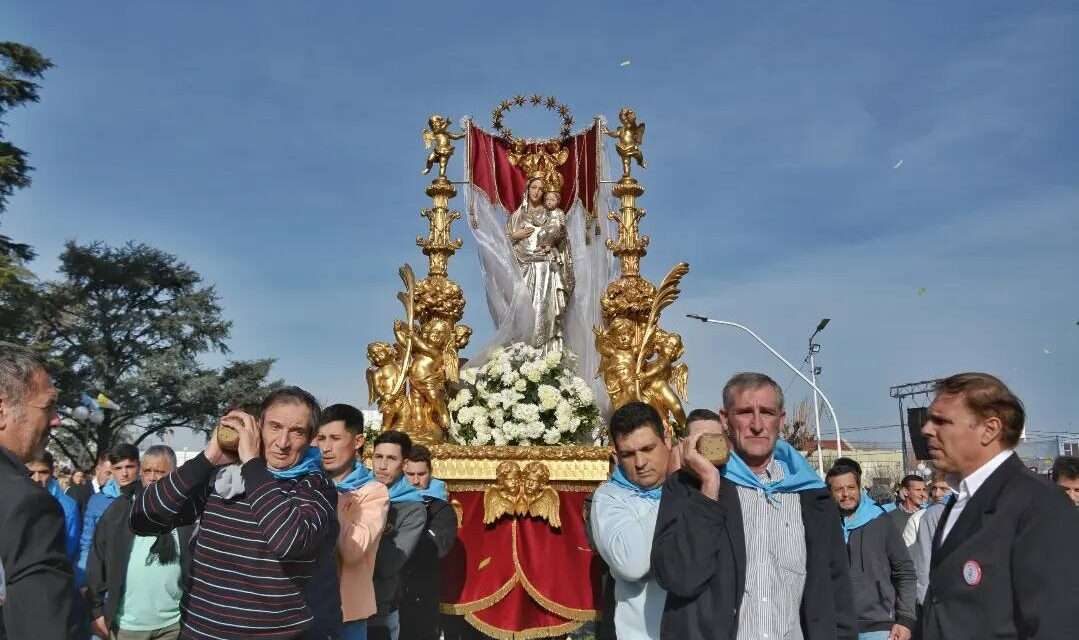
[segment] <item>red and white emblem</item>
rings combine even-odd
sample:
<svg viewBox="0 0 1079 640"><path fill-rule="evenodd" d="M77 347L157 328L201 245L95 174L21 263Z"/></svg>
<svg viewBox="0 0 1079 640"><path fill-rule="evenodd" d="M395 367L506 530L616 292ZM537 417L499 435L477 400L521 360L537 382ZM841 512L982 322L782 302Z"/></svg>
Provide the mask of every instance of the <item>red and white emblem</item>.
<svg viewBox="0 0 1079 640"><path fill-rule="evenodd" d="M964 563L962 571L964 581L970 586L977 586L981 582L983 574L982 568L978 562L974 560L969 560Z"/></svg>

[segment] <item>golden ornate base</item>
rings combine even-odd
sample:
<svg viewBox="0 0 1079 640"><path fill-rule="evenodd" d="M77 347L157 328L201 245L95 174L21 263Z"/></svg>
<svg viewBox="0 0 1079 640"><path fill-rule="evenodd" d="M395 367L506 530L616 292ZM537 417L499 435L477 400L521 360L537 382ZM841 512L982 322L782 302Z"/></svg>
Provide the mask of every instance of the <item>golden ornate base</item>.
<svg viewBox="0 0 1079 640"><path fill-rule="evenodd" d="M578 446L523 447L515 446L467 446L444 444L432 446L433 464L433 475L447 482L451 490L482 490L495 482L498 464L508 460L525 463L535 461L543 463L549 471L549 482L551 487L560 490L593 490L595 485L608 479L610 467L610 449L604 447Z"/></svg>

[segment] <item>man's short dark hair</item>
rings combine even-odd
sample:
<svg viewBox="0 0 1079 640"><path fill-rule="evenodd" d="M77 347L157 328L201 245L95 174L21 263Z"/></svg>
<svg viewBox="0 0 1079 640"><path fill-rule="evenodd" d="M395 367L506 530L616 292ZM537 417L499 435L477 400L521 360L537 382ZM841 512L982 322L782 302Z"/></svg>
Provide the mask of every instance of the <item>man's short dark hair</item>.
<svg viewBox="0 0 1079 640"><path fill-rule="evenodd" d="M721 418L718 413L709 409L699 408L691 411L686 418L686 426L697 421L712 421L721 422Z"/></svg>
<svg viewBox="0 0 1079 640"><path fill-rule="evenodd" d="M322 409L319 421L319 427L323 426L332 422L343 421L347 431L354 435L362 435L364 432L364 419L362 411L353 406L348 404L339 403L328 406Z"/></svg>
<svg viewBox="0 0 1079 640"><path fill-rule="evenodd" d="M645 403L634 401L626 404L616 410L611 416L609 429L611 444L615 443L617 439L624 437L642 427L650 427L660 439L664 439L662 421L657 411L651 406Z"/></svg>
<svg viewBox="0 0 1079 640"><path fill-rule="evenodd" d="M862 471L860 465L854 460L847 458L838 458L826 474L826 481L829 481L833 478L848 474L853 474L858 485L861 486Z"/></svg>
<svg viewBox="0 0 1079 640"><path fill-rule="evenodd" d="M1055 459L1052 469L1052 475L1054 480L1058 480L1061 478L1072 480L1079 479L1079 457L1069 456L1060 456Z"/></svg>
<svg viewBox="0 0 1079 640"><path fill-rule="evenodd" d="M266 413L272 407L278 404L286 404L291 403L306 406L309 412L308 436L312 438L320 421L320 406L316 398L306 390L296 386L288 386L272 391L260 404L258 416L260 425Z"/></svg>
<svg viewBox="0 0 1079 640"><path fill-rule="evenodd" d="M413 447L411 439L406 433L399 431L392 430L381 432L376 438L373 447L383 444L395 444L399 446L401 450L402 459L409 459Z"/></svg>
<svg viewBox="0 0 1079 640"><path fill-rule="evenodd" d="M41 450L39 453L35 452L25 464L38 464L43 463L47 465L50 471L53 471L55 467L55 463L53 455L48 450Z"/></svg>
<svg viewBox="0 0 1079 640"><path fill-rule="evenodd" d="M427 464L427 468L431 470L431 466L432 455L430 450L424 445L420 444L416 444L411 446L411 450L406 459L411 462L422 462Z"/></svg>
<svg viewBox="0 0 1079 640"><path fill-rule="evenodd" d="M1025 410L1021 401L1000 379L987 373L975 372L967 372L953 375L939 381L935 384L935 392L939 395L959 395L966 405L979 419L998 418L1002 425L1002 440L1007 447L1015 447L1019 441L1025 424Z"/></svg>
<svg viewBox="0 0 1079 640"><path fill-rule="evenodd" d="M140 455L136 446L128 443L122 443L114 446L108 453L108 457L110 464L117 464L125 460L132 460L137 464L140 459Z"/></svg>
<svg viewBox="0 0 1079 640"><path fill-rule="evenodd" d="M915 474L907 474L901 481L901 486L909 491L911 483L916 482L920 482L925 483L926 481L922 476Z"/></svg>

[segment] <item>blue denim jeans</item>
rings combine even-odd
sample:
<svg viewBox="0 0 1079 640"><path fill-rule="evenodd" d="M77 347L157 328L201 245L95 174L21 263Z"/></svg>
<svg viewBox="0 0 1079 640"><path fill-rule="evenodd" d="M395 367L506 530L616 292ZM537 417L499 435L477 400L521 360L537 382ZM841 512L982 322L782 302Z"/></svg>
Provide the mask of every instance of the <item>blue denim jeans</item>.
<svg viewBox="0 0 1079 640"><path fill-rule="evenodd" d="M399 640L400 625L399 618L399 610L395 610L390 613L383 615L377 615L368 619L368 625L371 637L384 638L387 640ZM373 629L377 628L377 632Z"/></svg>
<svg viewBox="0 0 1079 640"><path fill-rule="evenodd" d="M888 640L891 631L874 631L872 632L867 632L859 633L858 640Z"/></svg>
<svg viewBox="0 0 1079 640"><path fill-rule="evenodd" d="M340 640L367 640L367 620L357 620L355 621L347 622L343 625Z"/></svg>

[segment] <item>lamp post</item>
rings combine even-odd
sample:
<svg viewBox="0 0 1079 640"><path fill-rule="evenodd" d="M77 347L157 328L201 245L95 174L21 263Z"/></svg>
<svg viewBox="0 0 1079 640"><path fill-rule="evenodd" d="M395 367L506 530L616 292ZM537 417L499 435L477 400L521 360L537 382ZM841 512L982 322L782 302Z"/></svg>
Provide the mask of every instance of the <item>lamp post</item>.
<svg viewBox="0 0 1079 640"><path fill-rule="evenodd" d="M836 430L837 448L838 455L842 456L840 433L840 425L836 411L825 393L814 383L770 345L749 328L741 324L729 321L713 319L694 314L687 314L687 317L709 323L731 326L742 330L746 332L810 386L822 399L832 415ZM818 457L819 472L824 475L822 457Z"/></svg>
<svg viewBox="0 0 1079 640"><path fill-rule="evenodd" d="M807 356L810 366L810 371L813 387L813 400L817 448L818 460L819 466L823 469L823 456L821 442L821 437L819 403L816 381L816 376L819 372L815 362L815 354L820 351L820 345L814 342L814 338L830 323L830 318L822 318L814 332L809 339L809 348ZM837 439L837 448L841 453L841 444Z"/></svg>

